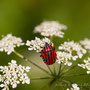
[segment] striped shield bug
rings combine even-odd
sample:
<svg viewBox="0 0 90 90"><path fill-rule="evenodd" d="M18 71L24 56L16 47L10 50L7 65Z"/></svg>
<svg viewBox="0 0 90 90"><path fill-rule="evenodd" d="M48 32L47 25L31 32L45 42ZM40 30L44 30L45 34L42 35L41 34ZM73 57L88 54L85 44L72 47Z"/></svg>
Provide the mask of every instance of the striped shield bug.
<svg viewBox="0 0 90 90"><path fill-rule="evenodd" d="M41 56L45 64L50 65L55 63L57 58L56 51L54 46L50 45L47 43L46 42L45 47L42 48L41 52Z"/></svg>

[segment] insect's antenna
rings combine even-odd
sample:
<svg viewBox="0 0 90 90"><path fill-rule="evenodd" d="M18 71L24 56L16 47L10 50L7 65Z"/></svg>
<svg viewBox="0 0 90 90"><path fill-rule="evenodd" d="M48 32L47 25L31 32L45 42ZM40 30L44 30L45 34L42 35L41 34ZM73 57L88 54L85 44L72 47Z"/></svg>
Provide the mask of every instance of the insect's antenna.
<svg viewBox="0 0 90 90"><path fill-rule="evenodd" d="M52 46L52 42L50 45Z"/></svg>
<svg viewBox="0 0 90 90"><path fill-rule="evenodd" d="M52 42L51 44L50 42L50 46L53 46Z"/></svg>

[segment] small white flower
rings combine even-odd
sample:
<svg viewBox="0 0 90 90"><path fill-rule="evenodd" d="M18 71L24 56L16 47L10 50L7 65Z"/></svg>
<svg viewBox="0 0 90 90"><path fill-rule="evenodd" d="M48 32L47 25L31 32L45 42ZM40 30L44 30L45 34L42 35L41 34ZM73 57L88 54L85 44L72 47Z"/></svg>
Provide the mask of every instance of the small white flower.
<svg viewBox="0 0 90 90"><path fill-rule="evenodd" d="M87 74L90 74L90 71L87 71Z"/></svg>
<svg viewBox="0 0 90 90"><path fill-rule="evenodd" d="M12 88L16 88L17 87L17 83L14 83L12 86Z"/></svg>
<svg viewBox="0 0 90 90"><path fill-rule="evenodd" d="M77 65L83 68L83 69L87 69L87 74L90 74L90 58L89 56L87 60L84 60L84 64L79 64Z"/></svg>
<svg viewBox="0 0 90 90"><path fill-rule="evenodd" d="M28 71L32 68L28 66L25 68L26 72L30 72Z"/></svg>
<svg viewBox="0 0 90 90"><path fill-rule="evenodd" d="M4 89L1 90L9 90L9 89L6 83L5 84L1 84L0 87Z"/></svg>
<svg viewBox="0 0 90 90"><path fill-rule="evenodd" d="M75 41L70 41L72 42L64 42L64 44L60 44L62 45L57 48L61 51L57 51L57 61L59 64L62 63L65 65L71 66L72 64L71 60L76 60L78 58L82 58L83 54L87 53L86 52L86 50L82 48L79 44L74 42Z"/></svg>
<svg viewBox="0 0 90 90"><path fill-rule="evenodd" d="M25 44L23 42L22 44L22 39L14 36L11 35L13 34L8 34L8 35L1 39L0 42L0 51L3 52L3 51L7 52L8 55L12 53L13 52L15 47L19 47Z"/></svg>
<svg viewBox="0 0 90 90"><path fill-rule="evenodd" d="M72 59L72 55L68 53L58 51L56 52L57 54L57 62L59 63L63 63L65 65L71 66L72 64L73 63L69 61Z"/></svg>
<svg viewBox="0 0 90 90"><path fill-rule="evenodd" d="M73 60L75 59L76 60L78 58L82 58L83 54L87 53L85 52L87 51L80 46L82 45L78 45L80 44L73 42L75 41L70 41L72 42L63 42L65 43L60 45L62 46L59 46L59 50L63 50L68 53L72 55L73 57L72 56Z"/></svg>
<svg viewBox="0 0 90 90"><path fill-rule="evenodd" d="M8 66L0 66L0 71L2 74L0 76L0 83L3 83L1 84L0 85L0 87L4 89L1 90L9 90L9 86L12 86L12 88L16 88L18 84L20 84L21 81L23 84L27 83L25 84L30 84L30 80L27 74L25 73L30 71L30 67L29 66L25 67L21 65L17 66L19 65L17 65L15 60L12 60L11 63L8 63Z"/></svg>
<svg viewBox="0 0 90 90"><path fill-rule="evenodd" d="M47 21L43 22L39 25L35 27L34 33L41 33L42 36L48 36L46 37L51 36L52 37L53 36L57 36L62 38L64 34L62 31L62 30L66 30L68 28L64 25L62 24L58 24L60 23L56 21Z"/></svg>
<svg viewBox="0 0 90 90"><path fill-rule="evenodd" d="M80 90L80 89L77 84L72 84L72 88L69 89L68 87L67 90Z"/></svg>
<svg viewBox="0 0 90 90"><path fill-rule="evenodd" d="M41 39L37 37L35 37L35 40L30 40L32 41L27 40L26 45L27 46L29 46L28 50L31 50L29 51L34 50L37 52L39 52L43 49L41 48L44 47L46 42L47 43L50 44L50 40L49 39L45 37L46 38Z"/></svg>
<svg viewBox="0 0 90 90"><path fill-rule="evenodd" d="M84 40L80 41L81 45L82 45L86 48L84 49L89 49L90 51L90 39L86 38Z"/></svg>

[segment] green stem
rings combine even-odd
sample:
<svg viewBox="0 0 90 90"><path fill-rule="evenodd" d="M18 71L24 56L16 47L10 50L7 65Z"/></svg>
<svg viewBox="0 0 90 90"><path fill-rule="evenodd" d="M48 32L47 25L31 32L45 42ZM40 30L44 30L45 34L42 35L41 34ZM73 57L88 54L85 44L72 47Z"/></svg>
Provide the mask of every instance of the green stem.
<svg viewBox="0 0 90 90"><path fill-rule="evenodd" d="M62 73L66 67L66 65L63 65L62 69L61 70Z"/></svg>
<svg viewBox="0 0 90 90"><path fill-rule="evenodd" d="M15 54L26 61L30 62L32 64L40 69L50 75L51 75L49 72L44 69L33 62L25 57L19 53L15 51L14 52Z"/></svg>
<svg viewBox="0 0 90 90"><path fill-rule="evenodd" d="M48 83L42 88L40 89L43 90L49 90L49 86L50 88L51 86L56 80L57 79L54 79L52 80Z"/></svg>
<svg viewBox="0 0 90 90"><path fill-rule="evenodd" d="M62 84L61 84L59 80L57 80L59 85L61 86L62 90L64 90L64 88Z"/></svg>
<svg viewBox="0 0 90 90"><path fill-rule="evenodd" d="M19 53L15 51L13 51L16 55L23 59L25 59L25 57Z"/></svg>
<svg viewBox="0 0 90 90"><path fill-rule="evenodd" d="M46 65L51 73L53 76L53 73L49 66L47 65Z"/></svg>
<svg viewBox="0 0 90 90"><path fill-rule="evenodd" d="M30 80L36 80L47 79L54 79L54 77L37 77L35 78L30 78Z"/></svg>
<svg viewBox="0 0 90 90"><path fill-rule="evenodd" d="M72 67L68 69L63 72L62 71L62 75L68 72L76 67L78 65L76 65L72 66Z"/></svg>
<svg viewBox="0 0 90 90"><path fill-rule="evenodd" d="M61 64L60 64L59 68L58 77L60 75L61 71Z"/></svg>
<svg viewBox="0 0 90 90"><path fill-rule="evenodd" d="M63 75L63 77L69 77L76 76L87 75L85 72L84 74L80 74L70 75Z"/></svg>
<svg viewBox="0 0 90 90"><path fill-rule="evenodd" d="M53 70L55 75L56 75L55 64L53 64Z"/></svg>

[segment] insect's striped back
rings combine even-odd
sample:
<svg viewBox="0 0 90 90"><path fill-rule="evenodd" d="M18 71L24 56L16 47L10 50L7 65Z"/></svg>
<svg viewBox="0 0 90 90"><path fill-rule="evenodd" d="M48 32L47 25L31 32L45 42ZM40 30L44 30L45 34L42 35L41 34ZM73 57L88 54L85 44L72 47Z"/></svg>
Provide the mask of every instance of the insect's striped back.
<svg viewBox="0 0 90 90"><path fill-rule="evenodd" d="M44 48L43 48L41 52L42 54L43 60L46 64L50 65L56 62L56 58L57 58L56 54L55 47L52 47L54 46L47 44L49 43L46 43Z"/></svg>

